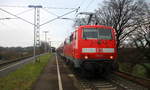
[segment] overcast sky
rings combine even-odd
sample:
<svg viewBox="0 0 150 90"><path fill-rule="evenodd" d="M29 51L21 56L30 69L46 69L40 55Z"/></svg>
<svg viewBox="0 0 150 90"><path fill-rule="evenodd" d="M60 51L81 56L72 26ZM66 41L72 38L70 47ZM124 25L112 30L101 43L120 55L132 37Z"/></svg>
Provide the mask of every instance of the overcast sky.
<svg viewBox="0 0 150 90"><path fill-rule="evenodd" d="M81 7L79 11L80 12L92 12L99 6L97 5L103 1L104 0L0 0L0 8L19 16L33 23L34 19L34 13L33 15L34 10L30 8L25 7L23 8L18 6L38 5L42 5L44 7L48 7L67 8L76 8L80 6ZM0 10L0 46L9 47L13 46L15 47L20 46L24 47L33 45L33 25L31 25L19 19L15 19L16 18ZM59 19L45 25L41 27L40 32L40 36L42 41L44 41L44 35L43 31L49 31L49 34L48 32L47 36L52 42L53 40L52 45L57 47L60 43L62 41L73 31L72 24L73 26L73 21L71 20L63 20ZM40 10L41 16L41 20L40 22L41 24L47 21L57 17L57 15L59 16L72 10L64 9L58 9L46 8ZM63 17L67 18L71 18L71 19L75 18L76 14L75 12L72 13L66 16ZM2 20L2 18L8 18L6 17L14 18L14 19L6 20ZM10 7L11 6L17 6L15 7ZM8 6L8 7L4 7L4 6Z"/></svg>

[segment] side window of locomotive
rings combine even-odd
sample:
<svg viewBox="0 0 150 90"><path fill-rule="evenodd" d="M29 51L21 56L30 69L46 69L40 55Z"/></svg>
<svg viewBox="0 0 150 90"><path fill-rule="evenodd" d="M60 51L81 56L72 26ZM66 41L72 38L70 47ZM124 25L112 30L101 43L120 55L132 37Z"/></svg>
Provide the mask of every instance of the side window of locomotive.
<svg viewBox="0 0 150 90"><path fill-rule="evenodd" d="M73 36L73 40L76 40L76 34L74 32Z"/></svg>
<svg viewBox="0 0 150 90"><path fill-rule="evenodd" d="M74 35L75 39L76 41L77 39L78 32L76 30Z"/></svg>
<svg viewBox="0 0 150 90"><path fill-rule="evenodd" d="M67 37L66 44L69 44L70 43L70 39L68 38Z"/></svg>
<svg viewBox="0 0 150 90"><path fill-rule="evenodd" d="M84 28L83 31L83 39L97 39L98 37L98 30L93 28Z"/></svg>
<svg viewBox="0 0 150 90"><path fill-rule="evenodd" d="M66 41L64 41L64 46L66 43Z"/></svg>
<svg viewBox="0 0 150 90"><path fill-rule="evenodd" d="M73 33L70 37L70 42L74 41L73 40Z"/></svg>

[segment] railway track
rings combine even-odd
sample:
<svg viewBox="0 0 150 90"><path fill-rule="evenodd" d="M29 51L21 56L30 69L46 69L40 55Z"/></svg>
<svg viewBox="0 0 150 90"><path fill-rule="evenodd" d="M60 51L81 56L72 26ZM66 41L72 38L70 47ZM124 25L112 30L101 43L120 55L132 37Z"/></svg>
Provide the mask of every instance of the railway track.
<svg viewBox="0 0 150 90"><path fill-rule="evenodd" d="M108 81L102 79L92 80L88 80L83 79L79 80L80 84L79 82L80 86L80 90L125 90L120 87Z"/></svg>
<svg viewBox="0 0 150 90"><path fill-rule="evenodd" d="M32 57L31 54L30 56L26 56L21 58L13 59L15 60L10 60L3 62L0 63L0 67L2 67L12 63L20 61L27 58Z"/></svg>
<svg viewBox="0 0 150 90"><path fill-rule="evenodd" d="M109 78L105 79L101 77L98 78L98 77L90 79L88 78L82 78L78 76L76 76L77 82L80 87L80 90L150 90L146 87L144 87L138 84L128 80L119 76L113 74L113 76L112 74Z"/></svg>
<svg viewBox="0 0 150 90"><path fill-rule="evenodd" d="M69 74L69 77L71 77L74 83L74 84L78 89L79 90L150 90L150 88L148 87L150 84L149 81L146 80L141 78L142 79L139 79L136 77L133 78L133 76L123 73L119 72L111 73L108 78L104 77L103 77L97 74L95 74L95 77L86 77L82 76L80 72L73 69L72 65L67 63L63 65L69 70L71 74ZM137 83L140 82L144 83L143 84L139 84L141 83ZM148 83L146 83L142 82L145 81ZM60 56L59 59L61 59ZM86 75L89 73L85 74ZM62 59L61 61L63 61ZM139 81L137 82L135 81ZM146 85L147 85L146 87L145 85Z"/></svg>
<svg viewBox="0 0 150 90"><path fill-rule="evenodd" d="M128 90L126 89L123 87L122 87L119 85L115 83L110 81L111 80L107 80L102 78L91 78L93 79L85 78L81 78L77 76L78 85L80 86L80 90Z"/></svg>
<svg viewBox="0 0 150 90"><path fill-rule="evenodd" d="M34 61L34 58L32 57L24 57L26 58L21 58L14 60L6 62L1 63L0 66L0 77L3 77L7 75L11 72L12 72L21 67L25 64L29 63ZM37 55L36 57L43 55L44 54L39 54L41 55Z"/></svg>
<svg viewBox="0 0 150 90"><path fill-rule="evenodd" d="M33 55L28 55L30 56L20 57L22 58L17 58L13 60L8 60L7 62L7 60L3 62L0 62L0 68L4 66L6 66L13 63L18 62L25 59L33 57ZM44 54L39 54L41 55L37 55L36 57L42 55Z"/></svg>
<svg viewBox="0 0 150 90"><path fill-rule="evenodd" d="M74 80L77 85L75 86L79 86L79 90L150 90L150 88L146 86L142 85L137 82L136 83L136 79L132 80L128 79L124 77L123 76L125 76L125 74L121 73L124 75L122 76L121 75L116 73L112 73L109 77L106 78L99 75L99 76L94 77L90 78L83 77L80 75L81 74L72 69L72 67L69 67L73 73L76 80ZM130 75L127 76L127 74L126 76L129 78L133 77ZM145 84L144 81L143 84ZM139 81L140 83L140 80ZM147 86L147 83L146 84Z"/></svg>
<svg viewBox="0 0 150 90"><path fill-rule="evenodd" d="M150 79L146 79L134 76L124 72L113 72L115 73L113 74L126 79L133 82L145 87L150 88Z"/></svg>

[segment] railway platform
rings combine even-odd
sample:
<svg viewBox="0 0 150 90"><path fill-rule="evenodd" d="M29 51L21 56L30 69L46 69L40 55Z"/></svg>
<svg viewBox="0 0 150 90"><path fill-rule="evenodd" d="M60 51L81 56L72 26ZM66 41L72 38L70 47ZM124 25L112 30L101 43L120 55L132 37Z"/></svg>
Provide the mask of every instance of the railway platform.
<svg viewBox="0 0 150 90"><path fill-rule="evenodd" d="M44 69L42 73L41 71L41 74L38 79L33 85L32 90L78 90L73 81L73 76L71 75L73 75L67 68L63 63L62 61L58 59L58 57L54 54L51 59L47 65Z"/></svg>

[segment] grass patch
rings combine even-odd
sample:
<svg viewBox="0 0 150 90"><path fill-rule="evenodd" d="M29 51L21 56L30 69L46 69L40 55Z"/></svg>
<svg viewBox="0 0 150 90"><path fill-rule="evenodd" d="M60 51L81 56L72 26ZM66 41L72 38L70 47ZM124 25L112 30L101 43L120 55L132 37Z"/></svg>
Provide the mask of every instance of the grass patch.
<svg viewBox="0 0 150 90"><path fill-rule="evenodd" d="M130 63L119 63L119 71L130 73L132 72L132 70L130 66Z"/></svg>
<svg viewBox="0 0 150 90"><path fill-rule="evenodd" d="M144 63L145 67L144 68L141 64L137 64L133 66L132 65L131 63L119 63L119 69L120 71L128 73L138 77L149 79L150 79L149 74L150 76L149 70L150 72L150 63ZM146 67L148 68L145 68Z"/></svg>
<svg viewBox="0 0 150 90"><path fill-rule="evenodd" d="M147 73L146 69L142 66L140 65L136 65L134 68L132 74L133 72L133 75L140 77L146 78L147 74Z"/></svg>
<svg viewBox="0 0 150 90"><path fill-rule="evenodd" d="M19 69L14 72L10 73L8 76L1 78L0 79L0 90L31 90L31 87L32 85L36 80L42 71L44 67L48 62L49 58L50 60L50 56L51 55L47 54L40 57L40 63L32 63L24 65L23 67Z"/></svg>

